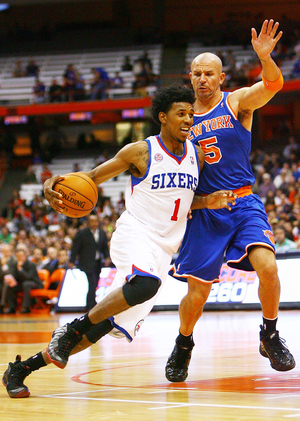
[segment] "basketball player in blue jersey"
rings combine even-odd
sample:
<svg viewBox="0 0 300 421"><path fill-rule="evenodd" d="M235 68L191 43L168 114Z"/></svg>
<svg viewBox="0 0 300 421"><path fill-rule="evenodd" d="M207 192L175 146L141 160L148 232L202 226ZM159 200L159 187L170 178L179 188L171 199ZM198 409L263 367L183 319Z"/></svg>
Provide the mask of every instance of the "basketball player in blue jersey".
<svg viewBox="0 0 300 421"><path fill-rule="evenodd" d="M280 292L280 285L275 258L274 239L263 205L258 196L252 193L251 186L255 181L249 160L251 145L251 131L253 112L267 103L283 87L283 79L280 70L270 56L282 33L277 31L279 24L265 20L258 37L255 28L252 29L252 46L262 64L262 80L249 87L242 88L230 93L220 91L225 78L220 58L210 53L199 54L192 62L190 76L192 85L196 96L194 122L188 137L194 144L201 146L205 154L205 161L196 193L204 196L216 190L230 189L238 195L236 206L230 211L205 209L193 211L192 218L188 222L187 228L179 255L175 262L173 276L183 278L188 281L188 292L179 305L180 327L175 346L166 364L166 376L169 381L176 382L184 381L187 377L189 364L194 343L192 335L194 326L201 315L211 289L212 283L217 282L225 253L227 264L231 267L247 271L256 271L259 279L258 293L262 308L263 322L261 326L259 351L262 356L269 358L272 368L279 371L286 371L295 368L295 360L276 331Z"/></svg>
<svg viewBox="0 0 300 421"><path fill-rule="evenodd" d="M161 286L165 282L173 254L177 251L185 231L187 217L190 207L200 208L207 207L216 209L225 207L228 213L235 201L235 195L230 191L216 192L210 195L193 197L198 183L199 172L204 162L204 152L191 142L186 142L187 135L192 125L194 113L193 105L195 98L192 90L179 86L172 86L158 91L152 103L152 117L161 127L160 134L126 146L119 151L115 157L86 173L97 185L127 170L132 173L126 192L126 209L118 220L116 229L111 240L111 258L117 268L117 273L110 290L106 297L85 315L69 324L58 328L53 333L48 348L24 361L18 355L14 363L10 363L2 378L4 384L10 397L15 398L27 397L31 393L23 383L26 376L51 362L61 368L65 368L70 354L78 352L93 344L108 333L118 337L124 337L132 341L141 324L153 306ZM63 177L55 176L45 182L44 187L45 196L53 208L58 212L62 213L61 195L53 190L54 184Z"/></svg>

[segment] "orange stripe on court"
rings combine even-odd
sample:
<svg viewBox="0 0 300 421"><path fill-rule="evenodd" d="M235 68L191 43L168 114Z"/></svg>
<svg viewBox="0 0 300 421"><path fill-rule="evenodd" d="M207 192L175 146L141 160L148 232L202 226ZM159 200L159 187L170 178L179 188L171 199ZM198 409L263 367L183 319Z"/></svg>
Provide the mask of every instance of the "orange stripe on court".
<svg viewBox="0 0 300 421"><path fill-rule="evenodd" d="M5 344L25 344L42 343L47 343L50 341L52 332L34 332L30 331L32 332L0 332L0 343Z"/></svg>

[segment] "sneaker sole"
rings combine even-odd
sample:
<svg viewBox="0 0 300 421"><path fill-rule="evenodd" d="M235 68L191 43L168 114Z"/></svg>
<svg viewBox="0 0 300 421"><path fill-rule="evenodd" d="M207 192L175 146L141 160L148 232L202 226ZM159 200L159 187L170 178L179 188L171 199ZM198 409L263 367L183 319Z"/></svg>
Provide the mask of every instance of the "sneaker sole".
<svg viewBox="0 0 300 421"><path fill-rule="evenodd" d="M14 393L7 391L8 394L10 398L25 398L30 396L30 393L28 389L25 389L16 393Z"/></svg>
<svg viewBox="0 0 300 421"><path fill-rule="evenodd" d="M28 389L24 389L16 393L14 393L7 391L9 397L14 398L22 398L29 397L30 395L30 393ZM6 378L5 380L3 375L2 382L3 385L6 389L7 385Z"/></svg>
<svg viewBox="0 0 300 421"><path fill-rule="evenodd" d="M46 352L48 357L52 363L58 367L58 368L63 369L65 368L67 364L63 364L63 363L52 358L49 352L49 348L47 346Z"/></svg>
<svg viewBox="0 0 300 421"><path fill-rule="evenodd" d="M180 379L178 378L172 378L168 375L167 374L166 372L165 375L168 381L178 383L185 382L185 380L186 380L188 376L184 376L186 377Z"/></svg>

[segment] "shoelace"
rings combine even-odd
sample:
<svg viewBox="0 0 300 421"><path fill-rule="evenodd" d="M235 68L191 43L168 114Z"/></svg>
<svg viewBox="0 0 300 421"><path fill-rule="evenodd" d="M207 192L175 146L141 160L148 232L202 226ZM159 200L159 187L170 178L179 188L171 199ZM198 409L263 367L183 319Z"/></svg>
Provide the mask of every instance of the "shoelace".
<svg viewBox="0 0 300 421"><path fill-rule="evenodd" d="M25 367L21 364L23 363L18 363L12 368L11 379L11 384L14 385L19 386L20 382L23 383L24 379L30 374L31 370L26 365Z"/></svg>
<svg viewBox="0 0 300 421"><path fill-rule="evenodd" d="M80 336L78 333L74 338L74 331L70 331L72 332L67 332L63 337L60 344L59 345L60 348L58 353L64 356L69 356L69 353L78 342Z"/></svg>
<svg viewBox="0 0 300 421"><path fill-rule="evenodd" d="M270 338L270 344L275 350L276 351L280 351L287 354L288 350L285 345L286 341L282 338L280 338L278 334L276 334L272 337L274 338Z"/></svg>

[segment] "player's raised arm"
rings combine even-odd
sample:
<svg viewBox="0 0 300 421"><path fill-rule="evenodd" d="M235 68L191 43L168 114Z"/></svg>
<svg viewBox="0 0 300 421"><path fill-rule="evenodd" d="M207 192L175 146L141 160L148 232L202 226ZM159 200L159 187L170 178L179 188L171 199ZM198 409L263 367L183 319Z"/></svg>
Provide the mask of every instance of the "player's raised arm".
<svg viewBox="0 0 300 421"><path fill-rule="evenodd" d="M262 81L256 83L249 88L244 88L234 91L230 96L229 102L238 113L249 113L265 105L283 86L283 78L279 68L272 58L271 54L282 35L282 31L277 32L279 25L279 23L272 20L264 20L259 36L254 28L251 29L252 39L252 45L261 63L262 69ZM238 101L238 107L236 110L235 102Z"/></svg>

